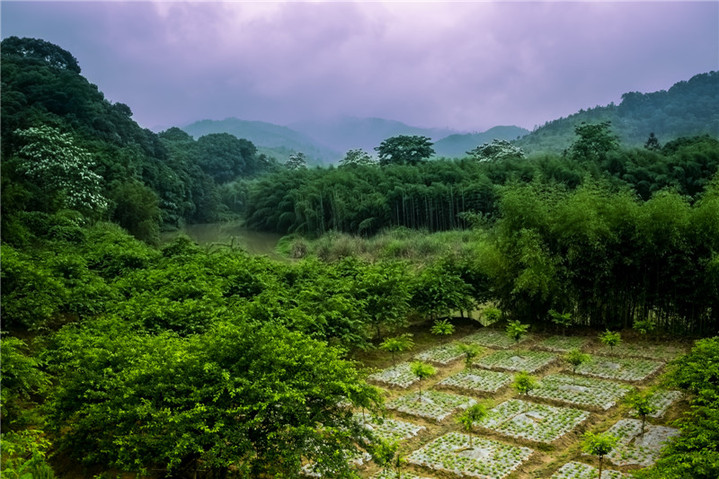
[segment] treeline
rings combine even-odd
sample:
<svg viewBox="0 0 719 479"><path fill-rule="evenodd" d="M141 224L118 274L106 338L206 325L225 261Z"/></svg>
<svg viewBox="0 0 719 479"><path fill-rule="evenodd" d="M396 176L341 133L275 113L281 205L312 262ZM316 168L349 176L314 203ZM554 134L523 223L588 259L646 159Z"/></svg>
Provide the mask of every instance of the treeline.
<svg viewBox="0 0 719 479"><path fill-rule="evenodd" d="M99 90L82 76L80 67L72 54L53 44L37 39L10 37L2 40L2 96L1 107L3 236L23 236L24 213L33 211L51 214L74 207L67 197L90 197L85 215L89 219L109 219L121 225L137 237L150 242L157 242L160 228L176 227L186 222L207 222L219 220L230 214L235 192L228 182L239 177L247 177L277 167L273 160L258 153L253 144L226 134L208 135L195 141L176 127L158 135L137 125L127 104L109 102Z"/></svg>

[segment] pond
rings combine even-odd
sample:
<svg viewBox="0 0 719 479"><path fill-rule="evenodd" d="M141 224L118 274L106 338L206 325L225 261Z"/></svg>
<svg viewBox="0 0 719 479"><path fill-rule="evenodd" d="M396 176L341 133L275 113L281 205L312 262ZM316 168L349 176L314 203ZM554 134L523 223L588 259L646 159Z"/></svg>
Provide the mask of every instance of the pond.
<svg viewBox="0 0 719 479"><path fill-rule="evenodd" d="M171 241L180 234L185 234L201 246L208 246L212 244L233 245L241 248L252 254L277 256L275 249L281 237L279 234L255 231L248 229L239 222L219 222L217 223L197 224L187 225L179 230L162 233L161 238L162 244Z"/></svg>

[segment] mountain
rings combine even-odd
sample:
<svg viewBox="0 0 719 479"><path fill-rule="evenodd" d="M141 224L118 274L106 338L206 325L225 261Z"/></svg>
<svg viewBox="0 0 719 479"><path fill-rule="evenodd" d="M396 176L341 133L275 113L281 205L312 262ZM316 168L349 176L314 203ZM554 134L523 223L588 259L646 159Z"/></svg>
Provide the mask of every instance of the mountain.
<svg viewBox="0 0 719 479"><path fill-rule="evenodd" d="M313 138L319 142L343 153L351 149L361 148L370 153L374 153L374 148L380 145L383 140L398 135L415 135L426 136L435 141L457 132L451 129L414 127L398 121L375 118L342 117L328 120L318 120L297 122L288 125L293 129Z"/></svg>
<svg viewBox="0 0 719 479"><path fill-rule="evenodd" d="M460 134L452 134L434 143L434 148L437 156L452 158L466 156L466 152L482 144L490 142L495 139L506 140L514 140L529 133L529 130L515 126L496 126L484 132Z"/></svg>
<svg viewBox="0 0 719 479"><path fill-rule="evenodd" d="M287 127L259 121L248 121L235 118L227 118L223 120L203 120L193 123L182 128L185 132L196 138L213 133L228 133L240 138L247 139L257 146L260 151L275 157L282 161L295 152L303 152L314 164L335 163L343 156L338 151L326 146L302 133Z"/></svg>
<svg viewBox="0 0 719 479"><path fill-rule="evenodd" d="M611 122L613 132L619 137L623 147L635 147L643 145L652 132L662 144L683 136L708 135L719 139L719 72L710 72L696 75L687 81L678 82L668 89L650 93L631 92L623 94L620 105L611 104L580 111L572 115L549 122L514 143L528 152L562 152L575 140L574 128L583 122L592 123L607 121Z"/></svg>

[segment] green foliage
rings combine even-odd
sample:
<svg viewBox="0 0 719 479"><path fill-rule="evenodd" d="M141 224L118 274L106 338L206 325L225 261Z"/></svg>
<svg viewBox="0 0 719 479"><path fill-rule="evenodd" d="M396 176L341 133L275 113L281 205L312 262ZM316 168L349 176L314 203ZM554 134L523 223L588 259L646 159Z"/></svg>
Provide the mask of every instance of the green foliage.
<svg viewBox="0 0 719 479"><path fill-rule="evenodd" d="M452 312L460 310L472 310L473 304L470 286L457 274L442 264L436 264L424 269L416 278L412 286L412 296L410 304L418 311L433 319L449 316ZM438 333L440 334L452 334L451 333Z"/></svg>
<svg viewBox="0 0 719 479"><path fill-rule="evenodd" d="M111 214L113 221L120 225L136 238L154 245L159 244L159 227L161 220L161 211L157 194L147 186L135 180L118 184L112 191L109 196L114 206Z"/></svg>
<svg viewBox="0 0 719 479"><path fill-rule="evenodd" d="M562 329L563 334L566 334L566 329L572 326L575 322L570 312L560 313L553 309L549 309L549 313L551 320L554 324Z"/></svg>
<svg viewBox="0 0 719 479"><path fill-rule="evenodd" d="M53 479L55 475L51 467L47 462L47 453L51 442L44 436L42 431L35 429L16 432L3 431L0 437L2 444L2 479Z"/></svg>
<svg viewBox="0 0 719 479"><path fill-rule="evenodd" d="M633 324L633 329L638 332L642 335L645 336L650 333L654 331L656 327L656 325L654 321L650 319L646 319L644 320L635 320Z"/></svg>
<svg viewBox="0 0 719 479"><path fill-rule="evenodd" d="M652 402L653 393L647 391L643 392L638 391L634 391L626 396L624 402L638 414L642 418L641 433L643 436L647 416L657 411L657 407Z"/></svg>
<svg viewBox="0 0 719 479"><path fill-rule="evenodd" d="M609 347L611 349L617 345L621 342L621 334L618 332L614 332L607 330L599 335L599 339L602 344Z"/></svg>
<svg viewBox="0 0 719 479"><path fill-rule="evenodd" d="M412 339L412 334L406 333L402 335L386 339L380 344L379 348L391 353L393 363L395 363L395 354L407 351L414 347L414 343Z"/></svg>
<svg viewBox="0 0 719 479"><path fill-rule="evenodd" d="M492 162L503 161L513 159L524 159L525 155L521 148L518 147L505 140L494 139L489 143L485 143L467 152L468 156L480 162L488 161Z"/></svg>
<svg viewBox="0 0 719 479"><path fill-rule="evenodd" d="M517 320L511 320L507 323L506 332L507 336L516 342L520 341L524 335L526 335L530 327L530 324L523 324Z"/></svg>
<svg viewBox="0 0 719 479"><path fill-rule="evenodd" d="M530 391L536 388L538 384L536 379L525 371L521 371L515 375L513 386L516 391L521 394L527 395Z"/></svg>
<svg viewBox="0 0 719 479"><path fill-rule="evenodd" d="M30 355L26 344L23 340L10 336L4 336L0 341L2 362L0 364L1 369L2 385L0 392L0 413L3 419L3 432L19 427L26 426L28 421L27 415L29 411L27 405L32 403L35 398L41 397L50 384L50 379L41 368L41 363L37 358Z"/></svg>
<svg viewBox="0 0 719 479"><path fill-rule="evenodd" d="M408 165L412 166L421 163L434 154L431 139L424 136L400 135L383 140L379 147L375 148L378 153L380 166L386 166L391 164L398 165Z"/></svg>
<svg viewBox="0 0 719 479"><path fill-rule="evenodd" d="M442 320L436 320L432 326L430 330L431 333L437 336L449 336L453 334L456 328L446 319Z"/></svg>
<svg viewBox="0 0 719 479"><path fill-rule="evenodd" d="M465 366L468 370L471 367L473 359L477 357L483 351L481 347L475 344L460 343L459 347L465 357Z"/></svg>
<svg viewBox="0 0 719 479"><path fill-rule="evenodd" d="M611 452L618 443L618 438L608 433L596 434L588 431L583 435L582 448L583 451L589 454L595 455L599 457L599 471L598 475L601 479L602 473L604 456Z"/></svg>
<svg viewBox="0 0 719 479"><path fill-rule="evenodd" d="M373 159L371 155L365 151L361 149L350 149L340 161L339 164L340 167L363 166L371 166L377 163L375 159Z"/></svg>
<svg viewBox="0 0 719 479"><path fill-rule="evenodd" d="M285 167L289 170L299 170L307 168L307 161L304 153L300 153L296 153L291 155L285 164Z"/></svg>
<svg viewBox="0 0 719 479"><path fill-rule="evenodd" d="M410 369L412 373L419 379L419 399L421 402L421 382L425 379L435 375L437 372L436 368L435 368L429 364L419 361L415 361L410 364Z"/></svg>
<svg viewBox="0 0 719 479"><path fill-rule="evenodd" d="M372 458L379 466L386 470L393 470L397 473L397 477L401 477L401 468L406 462L399 449L399 442L395 441L389 441L381 439L376 439L370 450Z"/></svg>
<svg viewBox="0 0 719 479"><path fill-rule="evenodd" d="M491 324L495 323L501 319L503 315L502 311L496 307L490 306L482 309L482 314L487 324Z"/></svg>
<svg viewBox="0 0 719 479"><path fill-rule="evenodd" d="M589 361L592 357L586 353L582 353L580 349L574 348L564 355L563 359L573 367L573 372L576 372L576 368L582 364Z"/></svg>
<svg viewBox="0 0 719 479"><path fill-rule="evenodd" d="M456 420L469 435L470 438L469 443L469 448L472 449L472 439L474 423L481 421L487 414L487 408L484 404L478 403L469 407L456 418Z"/></svg>
<svg viewBox="0 0 719 479"><path fill-rule="evenodd" d="M578 138L570 147L570 153L576 159L580 159L586 161L602 161L606 159L608 154L619 149L619 141L617 137L611 130L611 122L605 121L598 123L582 123L575 127L575 133Z"/></svg>

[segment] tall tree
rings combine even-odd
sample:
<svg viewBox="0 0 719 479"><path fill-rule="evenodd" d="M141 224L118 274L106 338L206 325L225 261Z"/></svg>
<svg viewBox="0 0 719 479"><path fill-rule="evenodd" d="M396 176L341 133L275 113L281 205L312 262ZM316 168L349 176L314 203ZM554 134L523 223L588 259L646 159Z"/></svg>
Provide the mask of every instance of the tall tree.
<svg viewBox="0 0 719 479"><path fill-rule="evenodd" d="M380 146L375 148L378 153L380 166L385 166L393 164L400 165L416 165L424 161L434 154L431 139L424 136L399 135L394 137L388 138L381 142Z"/></svg>

